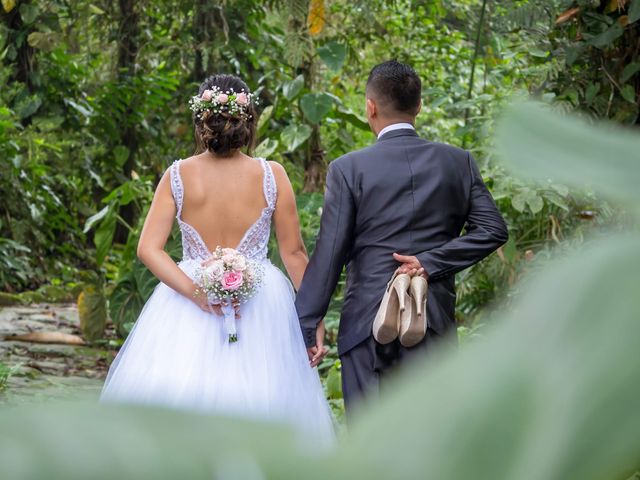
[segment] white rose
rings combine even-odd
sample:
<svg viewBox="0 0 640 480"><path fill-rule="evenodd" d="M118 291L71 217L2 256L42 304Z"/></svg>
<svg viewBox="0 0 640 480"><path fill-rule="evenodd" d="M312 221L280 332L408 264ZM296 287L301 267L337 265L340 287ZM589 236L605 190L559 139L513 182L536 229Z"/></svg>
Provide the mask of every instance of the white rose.
<svg viewBox="0 0 640 480"><path fill-rule="evenodd" d="M226 265L231 266L232 266L235 261L237 257L235 254L225 254L224 256L223 254L222 260Z"/></svg>
<svg viewBox="0 0 640 480"><path fill-rule="evenodd" d="M237 271L244 271L247 267L246 263L245 258L241 256L237 256L232 263L232 268Z"/></svg>
<svg viewBox="0 0 640 480"><path fill-rule="evenodd" d="M215 281L219 281L222 277L224 273L224 264L220 261L215 261L207 266L206 271L207 276Z"/></svg>

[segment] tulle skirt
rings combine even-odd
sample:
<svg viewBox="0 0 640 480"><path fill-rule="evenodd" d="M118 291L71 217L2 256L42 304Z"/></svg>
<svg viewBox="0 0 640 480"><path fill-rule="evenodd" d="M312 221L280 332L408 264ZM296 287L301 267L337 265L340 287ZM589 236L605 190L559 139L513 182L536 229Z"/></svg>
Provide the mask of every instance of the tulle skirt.
<svg viewBox="0 0 640 480"><path fill-rule="evenodd" d="M111 366L99 401L150 404L193 411L245 417L291 424L300 431L330 444L333 438L332 418L317 371L309 365L294 303L294 291L289 281L280 270L265 259L263 281L259 291L241 307L241 318L237 320L238 342L230 343L221 317L203 311L192 302L162 283L156 287ZM187 260L179 263L180 268L192 277L197 261Z"/></svg>

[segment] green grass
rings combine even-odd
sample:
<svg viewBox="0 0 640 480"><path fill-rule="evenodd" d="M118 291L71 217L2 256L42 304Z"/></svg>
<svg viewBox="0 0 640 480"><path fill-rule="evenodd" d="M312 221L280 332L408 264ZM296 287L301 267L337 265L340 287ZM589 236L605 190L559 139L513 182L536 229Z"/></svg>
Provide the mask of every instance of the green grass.
<svg viewBox="0 0 640 480"><path fill-rule="evenodd" d="M0 361L0 392L3 392L6 388L8 384L9 379L14 372L18 369L19 365L17 365L10 367L4 363Z"/></svg>

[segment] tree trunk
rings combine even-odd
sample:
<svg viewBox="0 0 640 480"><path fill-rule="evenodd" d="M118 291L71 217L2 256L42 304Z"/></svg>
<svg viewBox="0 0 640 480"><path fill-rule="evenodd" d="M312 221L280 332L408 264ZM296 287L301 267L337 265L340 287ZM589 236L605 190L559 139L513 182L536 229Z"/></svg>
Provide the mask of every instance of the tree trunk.
<svg viewBox="0 0 640 480"><path fill-rule="evenodd" d="M136 62L139 49L139 16L136 10L136 0L119 0L120 15L119 20L119 41L117 51L117 71L118 81L123 84L128 84L136 74ZM123 176L129 180L135 167L139 144L139 139L135 124L130 123L135 105L130 104L123 114L122 128L120 132L120 144L128 148L128 157L123 166ZM134 225L134 220L137 214L134 202L122 207L120 213L121 217L130 225ZM119 225L115 235L115 242L125 243L129 231L124 227Z"/></svg>
<svg viewBox="0 0 640 480"><path fill-rule="evenodd" d="M2 14L2 22L8 30L7 45L12 44L16 53L15 59L8 61L5 59L3 63L8 63L15 66L15 73L9 79L22 83L25 87L25 92L16 98L21 98L25 95L32 95L36 90L38 85L35 84L33 74L37 67L36 62L35 49L31 46L27 40L28 35L35 30L33 25L29 27L25 26L18 9L17 5L11 12ZM31 116L21 119L22 126L28 126L31 122ZM22 41L18 44L17 38L22 37ZM22 2L28 4L31 2Z"/></svg>

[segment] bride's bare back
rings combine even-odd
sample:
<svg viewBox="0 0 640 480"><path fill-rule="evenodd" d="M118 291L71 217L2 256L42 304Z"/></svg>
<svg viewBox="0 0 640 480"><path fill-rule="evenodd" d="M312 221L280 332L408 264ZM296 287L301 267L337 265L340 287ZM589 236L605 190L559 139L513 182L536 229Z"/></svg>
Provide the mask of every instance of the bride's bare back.
<svg viewBox="0 0 640 480"><path fill-rule="evenodd" d="M260 161L238 152L229 157L220 157L206 152L179 162L180 176L183 183L184 196L182 204L181 219L197 231L210 251L218 246L236 248L248 230L260 216L267 203L263 188L265 171ZM197 287L165 252L164 248L176 218L177 208L171 189L171 169L167 169L159 183L141 233L138 249L138 256L157 278L186 297L192 299ZM277 195L272 220L276 235L280 256L295 287L299 286L308 261L306 251L301 237L294 193L284 168L276 162L269 162L275 180Z"/></svg>
<svg viewBox="0 0 640 480"><path fill-rule="evenodd" d="M192 226L201 236L210 252L218 246L236 248L249 228L259 219L263 209L267 206L263 186L265 171L260 161L244 155L238 158L223 158L212 161L210 157L199 155L180 161L180 173L184 187L183 208L181 214L182 220Z"/></svg>

